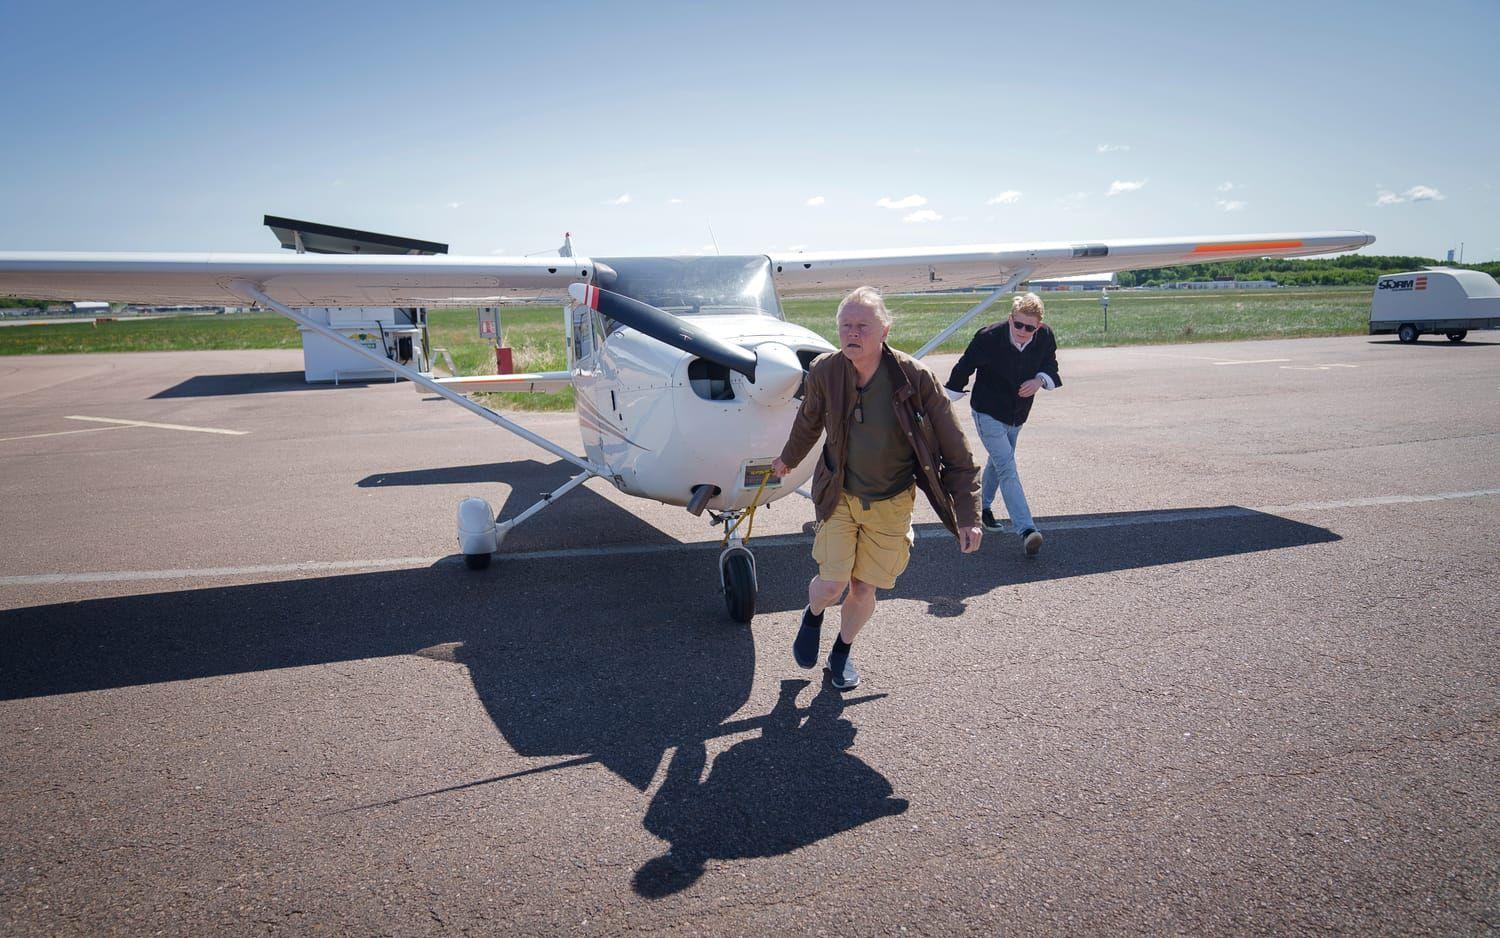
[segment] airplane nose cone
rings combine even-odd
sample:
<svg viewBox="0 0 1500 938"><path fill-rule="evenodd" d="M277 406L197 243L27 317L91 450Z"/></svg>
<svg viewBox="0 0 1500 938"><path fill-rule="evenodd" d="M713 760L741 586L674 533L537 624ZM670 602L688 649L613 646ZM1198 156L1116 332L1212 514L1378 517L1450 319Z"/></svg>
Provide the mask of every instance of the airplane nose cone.
<svg viewBox="0 0 1500 938"><path fill-rule="evenodd" d="M769 342L755 347L757 361L755 368L756 380L752 383L737 371L730 376L736 396L744 396L764 406L774 406L791 400L801 385L804 372L800 360L791 348L781 343Z"/></svg>

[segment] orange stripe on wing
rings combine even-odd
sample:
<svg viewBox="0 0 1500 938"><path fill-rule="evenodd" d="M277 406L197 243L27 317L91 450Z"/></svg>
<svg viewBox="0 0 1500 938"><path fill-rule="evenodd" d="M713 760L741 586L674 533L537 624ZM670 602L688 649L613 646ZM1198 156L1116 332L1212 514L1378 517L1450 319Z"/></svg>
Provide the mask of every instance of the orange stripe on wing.
<svg viewBox="0 0 1500 938"><path fill-rule="evenodd" d="M1299 248L1304 246L1304 242L1300 240L1244 242L1221 244L1201 244L1193 247L1193 253L1210 253L1252 251L1263 251Z"/></svg>

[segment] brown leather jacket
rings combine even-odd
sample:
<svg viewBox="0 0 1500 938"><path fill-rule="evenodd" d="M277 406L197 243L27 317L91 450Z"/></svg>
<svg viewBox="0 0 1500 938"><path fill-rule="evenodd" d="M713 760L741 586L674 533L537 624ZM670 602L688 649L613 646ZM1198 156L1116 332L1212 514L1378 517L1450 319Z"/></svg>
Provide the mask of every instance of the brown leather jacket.
<svg viewBox="0 0 1500 938"><path fill-rule="evenodd" d="M898 422L910 441L919 466L916 480L944 524L956 535L960 527L976 527L979 513L979 471L939 378L922 363L885 345L880 366L891 370L894 406ZM838 351L822 355L811 363L804 390L804 399L779 459L790 468L799 465L824 431L827 436L820 461L815 468L811 490L819 522L830 518L843 491L847 451L847 427L852 418L856 400L856 372L849 360Z"/></svg>

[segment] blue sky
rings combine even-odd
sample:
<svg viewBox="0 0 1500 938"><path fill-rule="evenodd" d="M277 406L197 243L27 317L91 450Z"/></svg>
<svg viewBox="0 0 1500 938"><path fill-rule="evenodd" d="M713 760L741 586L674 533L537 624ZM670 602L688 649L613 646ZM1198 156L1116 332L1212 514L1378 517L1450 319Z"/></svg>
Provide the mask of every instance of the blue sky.
<svg viewBox="0 0 1500 938"><path fill-rule="evenodd" d="M454 254L521 254L553 249L568 229L582 254L700 252L715 238L725 253L1356 228L1376 233L1378 252L1438 255L1464 241L1466 260L1500 259L1500 131L1493 110L1500 84L1500 5L1489 0L1440 4L1425 18L1399 3L1064 3L1047 10L1011 4L531 4L455 3L49 4L0 1L7 94L0 96L0 250L277 250L260 217L270 213L447 242Z"/></svg>

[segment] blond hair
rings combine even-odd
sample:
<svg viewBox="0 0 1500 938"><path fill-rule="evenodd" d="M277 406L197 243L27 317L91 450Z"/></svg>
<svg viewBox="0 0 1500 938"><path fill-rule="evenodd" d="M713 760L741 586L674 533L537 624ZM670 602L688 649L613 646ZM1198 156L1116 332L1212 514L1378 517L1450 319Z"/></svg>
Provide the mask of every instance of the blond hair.
<svg viewBox="0 0 1500 938"><path fill-rule="evenodd" d="M1032 291L1014 296L1011 313L1034 317L1040 321L1043 317L1043 303L1040 297Z"/></svg>
<svg viewBox="0 0 1500 938"><path fill-rule="evenodd" d="M860 286L845 296L839 304L836 314L836 318L847 306L854 305L865 307L875 312L879 320L886 326L891 325L892 321L891 315L885 304L882 296L876 289L870 286Z"/></svg>

